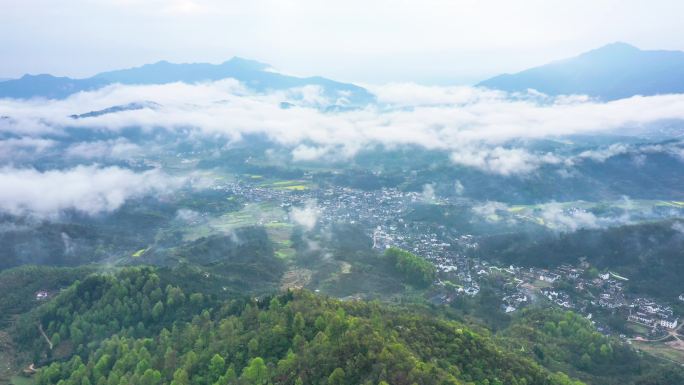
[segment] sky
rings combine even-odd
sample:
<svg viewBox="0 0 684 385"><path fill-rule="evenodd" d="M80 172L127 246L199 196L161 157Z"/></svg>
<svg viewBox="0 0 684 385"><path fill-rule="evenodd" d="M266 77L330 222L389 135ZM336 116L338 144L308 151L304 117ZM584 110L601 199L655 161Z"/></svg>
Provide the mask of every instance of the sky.
<svg viewBox="0 0 684 385"><path fill-rule="evenodd" d="M645 49L684 50L683 2L678 0L563 0L348 0L342 1L300 0L0 0L0 78L18 77L26 73L50 73L61 76L86 77L106 70L129 67L157 61L220 63L235 55L268 63L281 72L298 75L320 75L344 81L373 84L405 82L439 85L471 84L503 72L514 72L553 60L568 57L611 42L624 41Z"/></svg>

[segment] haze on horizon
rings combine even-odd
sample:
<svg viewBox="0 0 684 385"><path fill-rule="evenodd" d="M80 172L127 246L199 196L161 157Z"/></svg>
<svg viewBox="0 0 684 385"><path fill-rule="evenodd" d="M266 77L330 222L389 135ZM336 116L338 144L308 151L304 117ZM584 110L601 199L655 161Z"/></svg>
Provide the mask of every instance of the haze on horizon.
<svg viewBox="0 0 684 385"><path fill-rule="evenodd" d="M496 0L445 0L365 1L355 0L331 3L311 0L291 1L262 0L246 1L192 0L42 0L22 1L0 0L0 54L0 78L19 77L26 73L49 73L60 76L86 77L102 71L167 60L175 62L222 62L235 55L269 63L282 72L300 75L321 75L339 80L365 83L412 82L428 84L472 84L499 73L514 72L549 61L572 56L614 41L623 41L645 49L684 50L684 28L680 15L684 13L684 3L671 0L638 1L634 0L577 1L567 2L528 0L515 2Z"/></svg>

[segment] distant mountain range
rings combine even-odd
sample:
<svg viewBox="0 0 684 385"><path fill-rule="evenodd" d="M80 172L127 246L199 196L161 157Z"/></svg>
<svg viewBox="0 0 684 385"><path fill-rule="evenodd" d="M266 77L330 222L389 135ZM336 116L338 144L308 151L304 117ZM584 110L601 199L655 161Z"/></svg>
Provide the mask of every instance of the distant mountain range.
<svg viewBox="0 0 684 385"><path fill-rule="evenodd" d="M575 94L584 94L604 100L614 100L639 95L649 96L661 94L684 93L684 51L641 50L631 45L623 43L613 43L569 59L561 60L513 74L503 74L479 83L478 86L513 92L531 89L550 95Z"/></svg>
<svg viewBox="0 0 684 385"><path fill-rule="evenodd" d="M513 92L523 92L530 88L549 95L583 94L607 101L640 95L644 96L675 93L684 93L684 51L642 50L626 43L613 43L569 59L561 60L513 74L503 74L481 82L477 86ZM100 73L90 78L76 79L65 77L56 77L48 74L26 75L18 79L0 80L0 97L24 99L37 97L55 99L61 99L80 91L91 91L114 83L127 84L162 84L176 82L193 83L231 78L237 79L251 89L261 92L313 85L321 86L326 96L332 101L332 110L369 104L375 100L375 96L362 87L321 77L296 77L274 72L269 65L255 61L235 57L221 64L197 63L179 64L162 61L137 67Z"/></svg>
<svg viewBox="0 0 684 385"><path fill-rule="evenodd" d="M0 81L0 97L24 99L36 97L55 99L61 99L77 92L95 90L110 84L162 84L176 82L193 83L231 78L237 79L253 90L261 92L271 90L279 90L310 85L321 86L325 93L331 100L346 99L351 105L363 105L374 101L374 96L364 88L352 84L339 82L321 77L309 77L303 78L281 74L271 70L269 65L255 61L235 57L219 65L204 63L178 64L163 61L138 67L101 73L89 78L81 79L74 79L66 77L56 77L48 74L34 75L25 75L19 79Z"/></svg>

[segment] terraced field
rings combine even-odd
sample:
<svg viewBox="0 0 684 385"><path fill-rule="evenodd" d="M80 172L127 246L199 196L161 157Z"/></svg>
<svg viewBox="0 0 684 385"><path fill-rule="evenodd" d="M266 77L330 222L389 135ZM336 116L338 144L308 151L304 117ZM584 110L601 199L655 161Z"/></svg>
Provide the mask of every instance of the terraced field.
<svg viewBox="0 0 684 385"><path fill-rule="evenodd" d="M279 180L277 181L270 181L262 184L259 186L270 188L282 190L301 191L309 190L312 186L311 182L303 180Z"/></svg>

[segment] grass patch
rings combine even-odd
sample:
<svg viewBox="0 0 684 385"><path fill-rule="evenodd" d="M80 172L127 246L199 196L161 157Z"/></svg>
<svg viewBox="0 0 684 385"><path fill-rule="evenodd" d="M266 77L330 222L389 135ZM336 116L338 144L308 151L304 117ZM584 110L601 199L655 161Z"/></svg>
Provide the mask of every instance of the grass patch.
<svg viewBox="0 0 684 385"><path fill-rule="evenodd" d="M296 251L294 249L290 248L282 248L274 251L275 256L281 259L288 259L292 258L296 255Z"/></svg>
<svg viewBox="0 0 684 385"><path fill-rule="evenodd" d="M10 383L13 385L34 385L36 381L32 378L21 376L15 375L17 376L12 376L10 379Z"/></svg>
<svg viewBox="0 0 684 385"><path fill-rule="evenodd" d="M684 351L677 349L666 344L661 342L651 342L633 341L634 345L639 349L650 354L667 360L676 362L684 365Z"/></svg>
<svg viewBox="0 0 684 385"><path fill-rule="evenodd" d="M626 327L630 330L639 335L643 336L647 336L650 330L650 329L643 325L634 323L632 322L627 322Z"/></svg>

